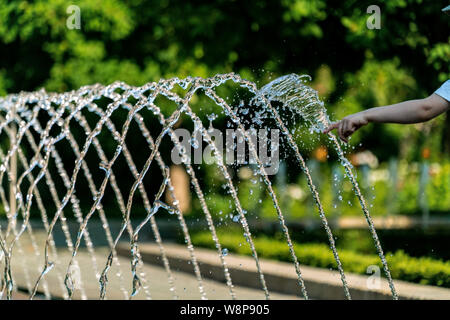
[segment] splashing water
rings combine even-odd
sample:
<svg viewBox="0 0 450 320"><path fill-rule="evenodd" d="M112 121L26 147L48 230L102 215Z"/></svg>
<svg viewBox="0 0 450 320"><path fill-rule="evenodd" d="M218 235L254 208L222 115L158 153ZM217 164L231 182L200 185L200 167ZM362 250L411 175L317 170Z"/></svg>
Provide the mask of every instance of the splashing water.
<svg viewBox="0 0 450 320"><path fill-rule="evenodd" d="M300 114L316 131L321 132L329 126L330 122L323 103L319 98L317 91L304 84L306 79L310 80L310 76L299 76L295 74L290 74L278 78L263 87L254 98L257 103L263 99L272 100L281 102L286 106ZM336 137L332 133L328 133L329 137L335 147L341 163L344 167L347 174L352 184L356 195L359 201L366 219L378 253L382 262L385 273L394 299L398 298L384 253L380 243L371 217L365 200L361 192L352 170L352 165L345 156L343 151ZM308 178L308 183L314 185L309 181L311 180L309 172L305 172ZM317 206L321 206L317 195L314 199L319 202ZM316 192L312 190L314 196ZM330 233L329 233L330 242L331 240ZM302 167L307 168L303 164ZM335 254L337 260L337 254Z"/></svg>
<svg viewBox="0 0 450 320"><path fill-rule="evenodd" d="M306 75L289 74L278 78L267 84L260 89L254 99L255 101L264 97L270 101L279 101L301 115L317 132L321 132L330 122L323 102L318 98L318 92L305 84L307 81L311 80L310 76Z"/></svg>
<svg viewBox="0 0 450 320"><path fill-rule="evenodd" d="M115 267L123 297L128 299L137 295L142 289L146 298L151 299L150 289L145 272L139 245L139 235L146 225L150 225L161 256L173 298L178 298L173 275L155 216L164 210L177 217L188 251L201 298L207 299L194 247L172 183L171 172L159 151L164 137L168 137L180 154L205 218L223 268L226 283L232 299L236 298L226 260L228 249L221 246L216 230L216 226L194 169L173 128L183 114L187 116L195 123L195 130L211 148L217 160L216 164L237 210L234 221L241 225L255 261L260 283L266 297L270 298L245 211L240 202L235 184L219 150L199 117L190 106L191 100L198 90L202 90L227 116L238 128L245 129L239 115L249 113L249 106L239 105L244 112L240 113L219 96L215 89L229 80L255 95L253 101L262 108L255 121L261 125L265 112L270 113L285 136L307 178L308 184L317 207L340 273L345 295L350 300L350 295L343 268L317 191L305 162L288 130L270 101L275 100L296 111L317 131L322 130L329 122L326 110L316 91L305 84L306 76L288 75L275 80L259 90L255 84L231 73L205 79L196 77L165 79L136 88L119 81L107 86L97 84L60 94L48 93L43 90L28 93L24 92L0 98L0 137L4 136L9 142L8 150L0 152L0 197L6 212L6 229L0 221L0 259L4 265L0 293L10 299L15 288L14 269L22 268L31 300L42 287L47 299L56 296L72 299L77 291L82 299L87 299L84 280L75 278L73 270L78 270L81 263L78 253L83 240L89 255L94 279L98 280L99 297L105 300L111 271ZM308 295L288 229L274 190L250 136L245 132L244 137L257 164L256 172L264 183L271 198L291 255L298 278L298 284L306 300ZM330 135L360 201L395 298L396 294L385 258L366 205L352 172L351 165L347 162L337 139ZM87 226L96 213L107 241L108 252L104 266L100 269L99 254ZM127 143L131 127L136 128L147 144L148 158L139 170L133 157L135 152ZM115 198L122 220L118 233L114 237L103 204L106 192ZM125 281L126 272L118 259L116 248L124 233L128 233L131 262L131 284ZM34 254L41 261L32 272L28 263L13 263L25 255L21 241L27 231ZM118 178L118 161L124 161L132 178L128 198L124 198ZM144 180L152 165L158 168L163 178L155 194L150 195ZM61 252L56 246L54 237L56 224L61 224L66 247L71 256L63 262ZM44 241L37 239L31 223L31 214L37 210L45 231ZM164 97L177 105L176 110L166 118L156 103L158 97ZM76 191L80 188L80 178L87 182L86 188L93 200L88 207L79 205L87 199L79 198ZM131 211L138 195L146 214L141 221L133 221ZM99 138L100 134L109 134L115 147L113 154L108 156ZM153 137L145 121L151 115L162 125L159 134ZM55 274L61 293L50 292L47 282L48 274ZM75 236L71 233L66 215L69 211L73 213L78 229ZM112 118L121 112L128 115L118 129ZM101 99L111 100L104 109L96 102ZM173 203L164 203L163 193L169 193ZM175 93L177 85L187 91L184 96ZM67 153L72 155L71 166L67 165ZM217 115L209 115L210 128ZM99 162L94 163L89 154L95 154ZM49 200L43 198L42 193L50 193ZM198 141L192 141L192 147L196 150ZM97 119L95 125L91 125L93 117ZM50 206L44 201L53 201ZM7 201L7 190L11 194Z"/></svg>

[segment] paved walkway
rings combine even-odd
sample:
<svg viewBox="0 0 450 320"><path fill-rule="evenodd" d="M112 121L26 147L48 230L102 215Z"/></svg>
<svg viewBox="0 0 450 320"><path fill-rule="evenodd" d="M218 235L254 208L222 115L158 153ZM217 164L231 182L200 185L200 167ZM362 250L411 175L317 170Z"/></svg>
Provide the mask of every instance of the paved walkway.
<svg viewBox="0 0 450 320"><path fill-rule="evenodd" d="M23 290L33 287L44 265L43 251L44 247L42 236L38 236L38 247L40 251L40 257L36 257L31 242L21 239L23 255L19 255L18 250L14 250L12 262L12 272L15 284ZM121 266L122 277L118 276L119 269L114 263L108 273L107 299L124 299L130 296L132 281L130 259L126 257L120 257L119 262ZM39 288L40 294L36 298L44 298L42 294L46 291L50 293L53 298L62 298L66 291L63 285L63 280L71 253L67 248L58 248L59 261L52 270L47 273ZM86 249L81 249L77 255L77 261L79 265L79 272L75 268L73 273L75 281L81 275L82 286L86 299L99 299L99 283L95 275L95 266L90 255ZM145 263L144 268L148 282L148 290L152 299L174 299L174 294L170 289L167 273L163 267ZM175 291L180 299L201 299L198 282L195 276L183 272L173 271ZM208 299L231 299L228 287L223 283L208 279L203 279L203 285ZM238 299L265 299L263 290L239 286L235 286L234 290ZM104 268L109 251L106 247L96 248L94 256L96 261L97 269L101 272ZM272 294L271 299L298 299L295 295L279 294ZM143 289L132 299L144 299L148 298ZM29 296L17 291L12 298L23 299ZM83 291L78 288L74 294L74 299L81 299ZM3 272L3 260L0 267Z"/></svg>
<svg viewBox="0 0 450 320"><path fill-rule="evenodd" d="M99 284L96 274L100 275L105 266L109 252L106 246L95 246L93 257L86 248L80 249L76 257L80 269L71 269L76 287L73 299L99 299ZM20 241L20 245L14 249L12 261L12 275L17 286L26 291L32 288L44 266L44 249L45 235L41 232L35 232L39 256L36 256L32 244L26 234ZM186 246L168 243L164 243L174 278L175 294L181 299L201 299L198 282L192 271L193 269ZM147 276L149 297L143 289L133 299L174 299L174 293L170 289L167 272L160 266L161 262L159 248L153 243L141 243L139 247L145 263L143 270ZM272 299L299 299L301 294L293 264L260 259L260 263ZM231 274L237 299L264 299L253 258L230 254L225 259ZM216 251L207 249L195 248L195 252L203 277L203 285L208 299L231 299L229 290L224 281L224 272ZM324 269L301 266L302 273L310 298L319 299L344 299L342 284L338 272ZM125 299L131 295L132 278L129 254L130 248L128 243L120 244L118 249L122 254L118 260L120 268L114 262L108 273L108 280L106 298L111 299ZM44 298L43 293L54 298L63 298L67 291L64 285L64 279L71 253L64 244L58 248L58 261L54 261L56 266L46 274L39 287L39 298ZM450 299L450 289L408 283L401 281L394 281L401 299ZM367 276L345 273L354 299L392 299L386 280L381 279L381 288L368 290L367 283ZM14 297L20 299L27 298L18 291ZM3 258L0 262L0 271L3 272Z"/></svg>

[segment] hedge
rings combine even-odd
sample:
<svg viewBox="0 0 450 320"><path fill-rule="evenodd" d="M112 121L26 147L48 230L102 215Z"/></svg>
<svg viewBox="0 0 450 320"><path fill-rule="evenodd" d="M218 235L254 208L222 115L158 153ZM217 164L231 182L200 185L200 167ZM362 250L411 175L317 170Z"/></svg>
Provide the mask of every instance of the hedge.
<svg viewBox="0 0 450 320"><path fill-rule="evenodd" d="M419 258L411 257L400 250L393 253L387 253L386 256L392 277L395 279L427 285L432 285L450 288L450 262L424 257ZM309 266L332 269L337 269L337 265L331 250L327 245L320 243L311 243L301 244L293 242L294 249L300 263ZM382 269L382 265L378 255L357 253L350 250L338 249L339 256L345 271L360 274L366 274L367 267L371 265L377 265ZM257 253L262 258L272 259L282 261L292 261L287 244L288 243L278 240L262 236L253 238ZM252 255L250 248L243 235L234 233L219 231L218 236L223 248L227 248L231 252L244 255ZM210 233L206 232L200 232L192 235L192 240L195 245L208 248L215 248L215 244L212 239Z"/></svg>

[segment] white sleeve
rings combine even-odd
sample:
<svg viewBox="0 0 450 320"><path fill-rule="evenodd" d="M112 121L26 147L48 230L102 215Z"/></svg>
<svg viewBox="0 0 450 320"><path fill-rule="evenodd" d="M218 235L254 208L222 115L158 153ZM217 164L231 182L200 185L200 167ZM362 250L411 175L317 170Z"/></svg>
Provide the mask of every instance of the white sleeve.
<svg viewBox="0 0 450 320"><path fill-rule="evenodd" d="M450 80L447 80L447 81L443 83L441 87L434 92L443 98L448 101L450 101Z"/></svg>

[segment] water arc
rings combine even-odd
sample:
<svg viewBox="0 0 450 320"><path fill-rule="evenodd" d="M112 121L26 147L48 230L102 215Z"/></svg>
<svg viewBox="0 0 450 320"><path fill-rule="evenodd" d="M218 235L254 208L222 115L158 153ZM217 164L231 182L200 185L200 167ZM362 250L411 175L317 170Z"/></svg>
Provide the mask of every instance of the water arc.
<svg viewBox="0 0 450 320"><path fill-rule="evenodd" d="M247 215L241 203L228 167L199 116L191 106L193 98L200 90L213 103L221 109L229 120L245 132L245 128L238 114L227 101L218 94L216 89L230 81L254 96L252 102L266 110L273 118L277 126L287 138L288 145L305 175L340 274L345 297L351 299L350 292L332 233L317 190L304 159L279 114L270 102L276 100L290 107L297 112L317 131L321 131L329 122L324 104L319 98L317 92L305 84L306 76L288 75L275 80L260 89L252 82L232 73L207 78L194 77L165 79L135 87L119 81L106 86L96 84L65 93L48 93L44 90L9 95L0 99L0 132L9 142L7 151L0 150L0 197L6 211L7 229L0 229L0 260L5 265L0 290L9 300L16 285L12 271L18 264L11 263L24 254L21 241L25 234L30 238L34 254L39 262L37 275L26 264L20 265L25 275L27 289L32 299L42 287L47 299L53 296L48 287L47 276L56 274L61 298L72 299L77 293L81 299L87 299L86 282L73 273L80 268L80 247L85 243L92 274L99 286L99 298L107 298L108 282L114 268L120 281L119 289L125 299L130 299L144 291L145 299L153 298L140 251L140 235L149 224L160 252L172 297L178 300L179 294L156 218L160 211L168 211L176 218L188 250L200 297L207 299L201 272L188 226L175 195L169 167L163 157L162 143L167 138L183 157L187 157L174 130L181 117L186 116L192 121L216 156L216 164L238 213L239 221L253 256L262 290L266 298L270 297ZM206 191L202 189L192 164L184 160L183 165L189 177L219 257L227 287L232 299L237 298L223 248L216 230L217 224L206 201ZM256 162L258 171L273 204L293 262L298 284L305 299L308 295L286 221L271 182L248 134L243 135ZM369 212L349 164L336 138L329 136L353 185L384 267L394 298L397 297L390 273ZM89 227L93 215L98 215L107 244L106 260L102 269ZM134 125L146 143L145 151L149 153L145 163L137 165L129 140ZM126 233L129 237L131 283L125 280L126 271L119 260L116 248ZM107 192L118 207L122 223L114 236L104 205ZM58 223L62 228L66 249L71 255L62 263L60 251L55 244L54 235ZM39 244L30 220L36 208L45 231L44 243ZM153 167L157 167L163 179L153 194L144 181ZM124 195L121 185L119 161L124 161L132 182L125 188L129 195ZM78 193L81 178L86 182L86 189L92 200L86 207ZM176 106L174 111L165 116L158 100L162 96ZM156 136L146 123L144 112L161 125ZM136 201L141 201L145 214L136 220L131 216ZM101 136L109 133L114 152L108 156ZM119 126L112 120L123 110L126 114ZM69 218L72 211L77 232L70 231ZM69 147L72 164L68 165L63 146ZM171 193L173 204L168 204L162 198L165 193ZM48 204L43 201L42 193L48 193L52 202ZM14 195L7 200L7 190ZM13 169L16 161L20 169ZM102 107L101 101L109 101ZM184 96L178 89L183 88Z"/></svg>

